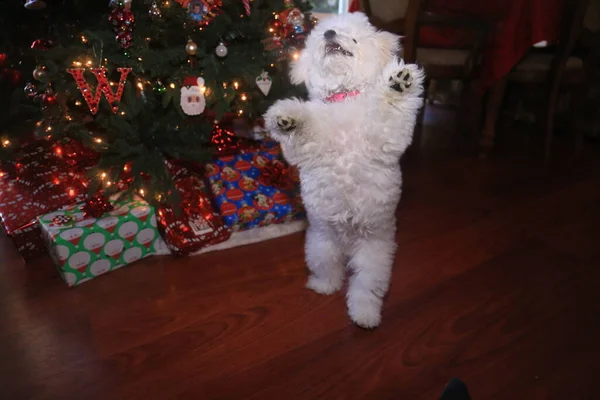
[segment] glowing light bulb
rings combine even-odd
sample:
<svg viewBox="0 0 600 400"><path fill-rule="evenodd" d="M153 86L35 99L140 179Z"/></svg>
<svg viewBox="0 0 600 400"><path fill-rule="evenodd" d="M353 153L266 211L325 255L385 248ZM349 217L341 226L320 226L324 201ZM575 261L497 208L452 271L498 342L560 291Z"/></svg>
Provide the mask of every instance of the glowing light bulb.
<svg viewBox="0 0 600 400"><path fill-rule="evenodd" d="M269 28L269 32L272 32L270 33L274 32L274 29L273 28Z"/></svg>
<svg viewBox="0 0 600 400"><path fill-rule="evenodd" d="M173 83L170 83L169 87L172 89L175 89L176 87L177 86Z"/></svg>
<svg viewBox="0 0 600 400"><path fill-rule="evenodd" d="M115 84L115 83L111 81L110 83L109 81L109 85L111 86L114 86Z"/></svg>
<svg viewBox="0 0 600 400"><path fill-rule="evenodd" d="M121 116L125 116L126 114L126 112L125 111L121 111L120 114Z"/></svg>
<svg viewBox="0 0 600 400"><path fill-rule="evenodd" d="M143 195L144 197L145 193L144 189L140 189L139 192L142 197Z"/></svg>
<svg viewBox="0 0 600 400"><path fill-rule="evenodd" d="M73 120L71 119L73 118L69 115L66 115L65 118L69 121Z"/></svg>
<svg viewBox="0 0 600 400"><path fill-rule="evenodd" d="M87 43L88 41L86 37L82 35L81 38L82 43Z"/></svg>
<svg viewBox="0 0 600 400"><path fill-rule="evenodd" d="M101 179L105 179L107 175L105 172L102 172L100 175Z"/></svg>
<svg viewBox="0 0 600 400"><path fill-rule="evenodd" d="M128 165L125 165L123 168L123 169L126 173L129 169Z"/></svg>
<svg viewBox="0 0 600 400"><path fill-rule="evenodd" d="M81 67L83 65L82 62L78 61L74 61L73 64L73 65L77 67Z"/></svg>
<svg viewBox="0 0 600 400"><path fill-rule="evenodd" d="M293 54L292 57L295 61L296 60L299 58L299 52L298 54L297 52Z"/></svg>
<svg viewBox="0 0 600 400"><path fill-rule="evenodd" d="M42 125L42 121L38 121L37 123L36 121L36 127L40 127Z"/></svg>
<svg viewBox="0 0 600 400"><path fill-rule="evenodd" d="M10 146L11 142L7 139L3 140L2 143L3 147L6 147Z"/></svg>
<svg viewBox="0 0 600 400"><path fill-rule="evenodd" d="M77 106L81 106L82 102L81 104L81 101L77 100L76 102L75 100L75 105Z"/></svg>
<svg viewBox="0 0 600 400"><path fill-rule="evenodd" d="M68 191L68 195L71 197L75 197L76 195L76 191L73 189L69 189Z"/></svg>
<svg viewBox="0 0 600 400"><path fill-rule="evenodd" d="M242 94L241 99L242 101L246 101L247 100L247 96L244 94Z"/></svg>
<svg viewBox="0 0 600 400"><path fill-rule="evenodd" d="M236 81L234 81L233 84L234 88L237 89L239 88L239 83Z"/></svg>
<svg viewBox="0 0 600 400"><path fill-rule="evenodd" d="M107 188L108 187L112 185L112 182L111 181L107 181L106 184Z"/></svg>
<svg viewBox="0 0 600 400"><path fill-rule="evenodd" d="M61 154L62 156L62 148L58 147L55 149L55 153L60 156Z"/></svg>
<svg viewBox="0 0 600 400"><path fill-rule="evenodd" d="M202 93L204 93L208 90L207 89L204 85L203 87L200 88L202 89L200 89Z"/></svg>
<svg viewBox="0 0 600 400"><path fill-rule="evenodd" d="M93 140L97 143L102 143L102 139L100 138L96 138Z"/></svg>
<svg viewBox="0 0 600 400"><path fill-rule="evenodd" d="M89 60L89 58L86 62L87 67L88 66L91 66L92 64L92 60Z"/></svg>
<svg viewBox="0 0 600 400"><path fill-rule="evenodd" d="M143 84L141 81L137 83L137 87L141 90L143 89Z"/></svg>
<svg viewBox="0 0 600 400"><path fill-rule="evenodd" d="M50 126L49 125L46 129L47 133L48 132L52 131L52 127Z"/></svg>
<svg viewBox="0 0 600 400"><path fill-rule="evenodd" d="M138 61L140 61L141 63L142 59L141 57L140 57L138 57Z"/></svg>
<svg viewBox="0 0 600 400"><path fill-rule="evenodd" d="M243 114L243 110L241 108L239 111L238 109L238 114L241 115Z"/></svg>

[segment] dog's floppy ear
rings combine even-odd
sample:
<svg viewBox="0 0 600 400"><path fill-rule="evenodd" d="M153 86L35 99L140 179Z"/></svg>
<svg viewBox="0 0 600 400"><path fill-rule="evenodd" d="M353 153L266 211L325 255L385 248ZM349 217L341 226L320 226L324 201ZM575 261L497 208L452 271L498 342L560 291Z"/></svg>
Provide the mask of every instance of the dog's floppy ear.
<svg viewBox="0 0 600 400"><path fill-rule="evenodd" d="M305 50L302 50L299 55L298 59L291 63L290 78L292 83L296 85L302 84L307 80L308 76L310 63L308 59L308 55Z"/></svg>
<svg viewBox="0 0 600 400"><path fill-rule="evenodd" d="M376 33L376 38L380 45L380 49L384 52L385 58L392 58L399 54L401 46L400 43L400 36L386 31L380 31Z"/></svg>

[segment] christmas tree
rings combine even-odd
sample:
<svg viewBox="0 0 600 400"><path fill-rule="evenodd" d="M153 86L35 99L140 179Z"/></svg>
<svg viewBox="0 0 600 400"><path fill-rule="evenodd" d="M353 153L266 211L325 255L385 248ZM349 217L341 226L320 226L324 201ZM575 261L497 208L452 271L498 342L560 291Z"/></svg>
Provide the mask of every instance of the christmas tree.
<svg viewBox="0 0 600 400"><path fill-rule="evenodd" d="M77 0L50 1L28 0L25 6L47 9L27 12L51 15L52 19L36 17L48 30L31 42L29 52L23 54L23 68L35 61L31 81L26 81L11 98L12 117L3 121L13 126L1 137L4 148L17 149L25 138L23 118L33 120L36 136L55 142L71 137L100 155L100 161L90 174L93 189L116 190L112 183L120 180L125 170L133 179L130 189L139 191L143 187L148 201L164 198L173 192L166 159L201 161L211 156L216 141L232 141L231 135L219 127L235 117L254 122L278 98L303 95L303 89L290 85L287 77L288 65L296 56L306 34L313 24L308 3L284 0L114 0L102 7ZM68 5L70 10L63 15L55 10ZM34 104L39 112L31 111Z"/></svg>

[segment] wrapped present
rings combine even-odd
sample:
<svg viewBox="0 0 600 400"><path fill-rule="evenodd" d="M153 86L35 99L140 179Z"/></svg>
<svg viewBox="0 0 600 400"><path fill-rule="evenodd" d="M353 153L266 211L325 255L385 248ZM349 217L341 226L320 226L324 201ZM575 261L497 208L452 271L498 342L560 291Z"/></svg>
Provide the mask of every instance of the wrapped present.
<svg viewBox="0 0 600 400"><path fill-rule="evenodd" d="M87 182L84 175L95 160L87 154L80 153L75 144L71 142L61 145L52 145L44 140L27 146L23 149L19 158L12 161L3 161L0 167L0 220L6 232L10 236L23 259L29 261L46 253L36 218L41 215L70 204L84 200L87 190Z"/></svg>
<svg viewBox="0 0 600 400"><path fill-rule="evenodd" d="M233 231L246 230L278 223L282 223L304 218L305 212L300 198L298 177L279 157L279 148L275 147L267 151L246 152L232 156L221 157L205 166L205 175L210 183L214 200L226 226ZM274 181L273 165L277 165L281 172L285 171L285 177L280 176ZM278 185L284 181L286 185ZM287 181L293 182L290 186Z"/></svg>
<svg viewBox="0 0 600 400"><path fill-rule="evenodd" d="M175 185L181 196L182 200L178 212L174 211L170 206L161 206L157 213L158 228L169 249L176 255L186 255L196 252L205 247L226 241L231 233L226 229L220 216L214 209L209 198L203 181L193 174L174 179ZM182 169L177 173L182 176Z"/></svg>
<svg viewBox="0 0 600 400"><path fill-rule="evenodd" d="M38 218L44 240L50 255L68 286L74 286L153 254L162 253L163 242L157 230L157 223L153 207L138 197L111 202L111 210L99 217L93 217L93 210L106 205L100 204L92 205L84 203L46 214Z"/></svg>

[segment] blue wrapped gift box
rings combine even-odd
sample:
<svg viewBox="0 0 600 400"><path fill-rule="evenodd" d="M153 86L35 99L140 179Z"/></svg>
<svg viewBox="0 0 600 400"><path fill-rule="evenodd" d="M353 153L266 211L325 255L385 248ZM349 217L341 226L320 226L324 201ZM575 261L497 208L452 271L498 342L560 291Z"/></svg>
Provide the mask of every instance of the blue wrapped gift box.
<svg viewBox="0 0 600 400"><path fill-rule="evenodd" d="M269 148L265 147L258 151L246 152L232 156L220 157L213 162L205 165L205 174L209 182L215 204L221 215L226 226L233 231L247 230L259 227L301 219L305 218L305 212L301 202L299 181L296 174L292 173L280 156L280 151L278 147ZM273 165L289 172L289 178L293 185L285 187L273 181L269 172L273 170Z"/></svg>

